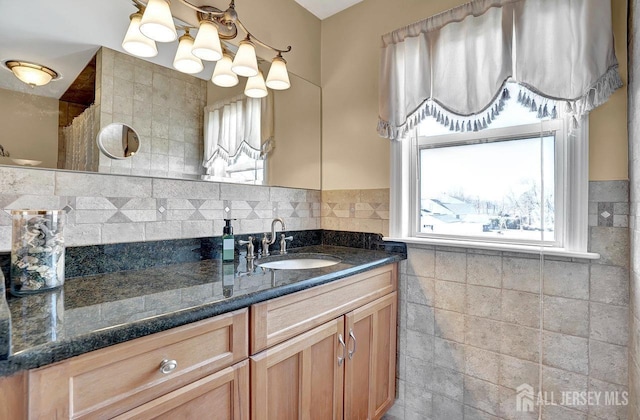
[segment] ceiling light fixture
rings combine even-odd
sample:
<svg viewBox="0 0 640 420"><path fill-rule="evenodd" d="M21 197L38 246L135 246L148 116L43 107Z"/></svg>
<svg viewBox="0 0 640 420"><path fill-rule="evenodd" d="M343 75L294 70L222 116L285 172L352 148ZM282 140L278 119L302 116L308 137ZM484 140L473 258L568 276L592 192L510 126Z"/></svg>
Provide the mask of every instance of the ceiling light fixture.
<svg viewBox="0 0 640 420"><path fill-rule="evenodd" d="M190 34L187 28L185 34L180 37L179 44L173 64L174 68L184 73L191 74L195 74L200 72L205 68L201 60L192 54L192 50L194 43L194 39Z"/></svg>
<svg viewBox="0 0 640 420"><path fill-rule="evenodd" d="M17 60L8 60L3 63L18 79L32 87L39 86L43 86L49 83L50 81L58 79L60 77L58 73L52 69L42 65L25 61Z"/></svg>
<svg viewBox="0 0 640 420"><path fill-rule="evenodd" d="M219 86L235 86L238 82L238 76L250 78L260 76L265 93L267 87L278 90L287 89L290 85L286 64L282 54L292 51L290 45L285 49L275 48L263 42L250 33L240 20L235 9L235 0L231 0L227 9L223 11L211 6L195 6L187 0L177 0L196 12L200 27L181 26L177 29L186 31L180 40L173 66L180 71L193 74L203 70L202 60L217 62L211 81ZM122 47L131 54L142 57L153 57L157 52L154 42L171 42L177 38L177 31L170 7L170 0L148 0L146 5L139 0L132 0L139 11L130 16L131 21ZM256 44L276 53L271 65L266 84L263 76L259 73L255 48ZM238 28L247 35L240 43L239 48L233 61L229 52L224 50L220 40L232 40L238 36ZM134 43L136 30L150 41L142 47ZM195 39L189 34L189 30L198 30ZM155 48L154 55L143 55L153 53ZM257 78L251 84L257 83Z"/></svg>
<svg viewBox="0 0 640 420"><path fill-rule="evenodd" d="M212 22L204 20L205 21L201 21L193 47L192 52L195 56L203 60L210 61L219 61L222 57L222 50L217 27Z"/></svg>
<svg viewBox="0 0 640 420"><path fill-rule="evenodd" d="M232 58L226 49L223 53L223 57L218 61L216 63L212 77L211 81L216 85L222 87L231 87L236 86L239 82L238 75L231 71L232 62Z"/></svg>
<svg viewBox="0 0 640 420"><path fill-rule="evenodd" d="M277 90L284 90L290 88L290 82L288 74L286 67L286 62L282 56L279 53L273 60L268 74L266 82L266 86L272 89Z"/></svg>
<svg viewBox="0 0 640 420"><path fill-rule="evenodd" d="M248 78L244 91L245 95L251 98L261 98L267 96L268 92L265 83L265 81L261 72L256 75Z"/></svg>
<svg viewBox="0 0 640 420"><path fill-rule="evenodd" d="M144 35L153 40L159 42L170 42L177 39L177 33L171 12L169 0L149 0L144 10L140 25L140 32ZM141 4L136 3L137 5L142 6Z"/></svg>
<svg viewBox="0 0 640 420"><path fill-rule="evenodd" d="M155 41L142 34L140 31L140 23L143 15L141 10L130 16L130 24L129 26L122 44L124 50L134 55L141 57L155 57L158 53Z"/></svg>

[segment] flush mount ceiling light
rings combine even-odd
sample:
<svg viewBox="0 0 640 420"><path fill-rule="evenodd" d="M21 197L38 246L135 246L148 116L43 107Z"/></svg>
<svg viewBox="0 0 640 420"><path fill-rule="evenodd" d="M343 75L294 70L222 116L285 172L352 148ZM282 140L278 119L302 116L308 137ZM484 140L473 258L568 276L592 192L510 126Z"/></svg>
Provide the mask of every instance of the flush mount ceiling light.
<svg viewBox="0 0 640 420"><path fill-rule="evenodd" d="M235 1L231 0L228 8L223 11L211 6L196 6L185 0L177 0L195 11L199 22L198 28L179 25L178 29L186 33L180 37L178 49L174 61L174 66L177 70L191 74L201 72L204 67L201 60L217 62L212 79L213 84L224 87L235 86L238 82L238 76L250 78L259 76L262 82L260 86L265 86L264 77L259 73L255 48L256 44L275 53L267 79L266 87L278 90L288 89L290 85L286 64L282 54L292 51L290 45L285 49L275 48L261 41L251 34L241 22L235 9ZM122 45L125 51L140 57L154 57L157 53L155 42L171 42L177 40L177 31L174 19L171 13L170 0L148 0L147 5L138 0L132 0L139 11L130 16L130 24ZM232 40L238 36L238 28L247 35L240 43L238 51L232 60L230 53L223 48L220 40ZM197 31L195 39L189 34L190 30ZM250 84L258 83L255 78Z"/></svg>
<svg viewBox="0 0 640 420"><path fill-rule="evenodd" d="M32 87L43 86L60 77L58 73L52 69L42 65L25 61L17 60L8 60L3 63L18 79Z"/></svg>

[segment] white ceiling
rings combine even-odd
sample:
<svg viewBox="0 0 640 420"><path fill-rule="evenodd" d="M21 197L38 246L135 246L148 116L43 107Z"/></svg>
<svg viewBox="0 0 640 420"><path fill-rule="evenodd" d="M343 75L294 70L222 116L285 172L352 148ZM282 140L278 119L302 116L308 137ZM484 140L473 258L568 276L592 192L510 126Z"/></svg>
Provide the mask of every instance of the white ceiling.
<svg viewBox="0 0 640 420"><path fill-rule="evenodd" d="M312 13L321 20L325 19L350 7L364 0L294 0L299 4Z"/></svg>

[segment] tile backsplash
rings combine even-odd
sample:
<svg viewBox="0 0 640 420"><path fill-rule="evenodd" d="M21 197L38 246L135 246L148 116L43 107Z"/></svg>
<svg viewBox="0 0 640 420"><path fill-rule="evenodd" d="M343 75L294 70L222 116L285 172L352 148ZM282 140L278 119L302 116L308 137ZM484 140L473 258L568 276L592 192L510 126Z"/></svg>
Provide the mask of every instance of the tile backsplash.
<svg viewBox="0 0 640 420"><path fill-rule="evenodd" d="M389 230L389 188L383 189L345 190L322 190L322 229L335 230L380 233L386 236Z"/></svg>
<svg viewBox="0 0 640 420"><path fill-rule="evenodd" d="M82 173L6 167L0 167L0 208L5 210L18 209L60 209L68 205L73 209L68 213L65 237L67 246L93 245L114 243L217 236L222 234L223 218L236 218L234 226L236 234L269 231L273 217L282 217L286 222L288 230L320 229L320 191L314 190L218 183L210 182ZM0 215L0 252L10 251L11 233L11 216L3 211Z"/></svg>

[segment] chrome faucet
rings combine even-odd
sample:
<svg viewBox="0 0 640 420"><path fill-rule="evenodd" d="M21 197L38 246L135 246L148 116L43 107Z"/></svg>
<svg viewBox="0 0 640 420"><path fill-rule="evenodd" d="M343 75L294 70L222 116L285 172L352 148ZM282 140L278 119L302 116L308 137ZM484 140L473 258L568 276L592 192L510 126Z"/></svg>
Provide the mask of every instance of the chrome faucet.
<svg viewBox="0 0 640 420"><path fill-rule="evenodd" d="M269 246L275 243L276 237L275 228L276 222L280 222L282 229L280 230L285 231L286 229L286 224L282 218L274 218L271 224L271 237L269 238L265 232L261 241L262 245L262 257L265 257L269 255Z"/></svg>

